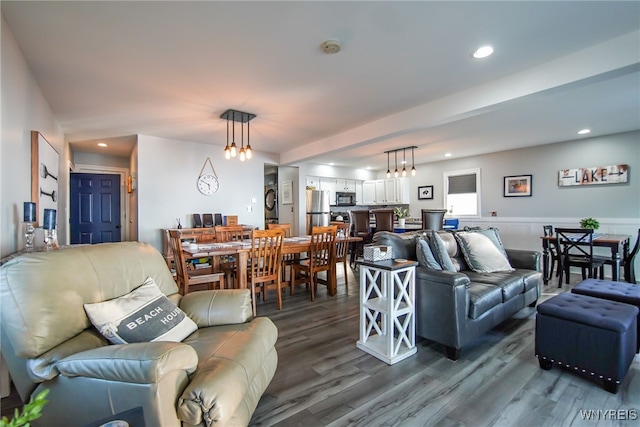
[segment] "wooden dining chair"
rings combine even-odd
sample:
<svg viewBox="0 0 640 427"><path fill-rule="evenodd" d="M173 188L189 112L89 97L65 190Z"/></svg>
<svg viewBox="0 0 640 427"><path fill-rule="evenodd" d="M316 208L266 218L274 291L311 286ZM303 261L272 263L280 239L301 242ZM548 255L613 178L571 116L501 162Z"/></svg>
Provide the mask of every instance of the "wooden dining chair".
<svg viewBox="0 0 640 427"><path fill-rule="evenodd" d="M230 226L215 226L214 229L216 242L221 243L236 241L242 241L244 237L244 231L242 226L238 225L232 225ZM220 269L225 272L225 273L229 286L234 282L234 278L236 275L236 259L232 256L229 255L220 257Z"/></svg>
<svg viewBox="0 0 640 427"><path fill-rule="evenodd" d="M553 274L555 267L556 273L556 278L559 274L559 251L557 241L555 237L554 229L552 225L543 225L543 232L545 237L554 238L549 240L549 244L550 264L548 274L546 277L551 278ZM547 274L547 272L544 273Z"/></svg>
<svg viewBox="0 0 640 427"><path fill-rule="evenodd" d="M636 284L635 265L635 258L638 253L640 246L640 227L638 230L636 241L633 249L629 253L627 257L623 260L624 278L627 282Z"/></svg>
<svg viewBox="0 0 640 427"><path fill-rule="evenodd" d="M224 289L225 281L225 273L222 271L213 271L212 267L204 269L189 270L187 267L186 257L182 249L181 233L177 230L169 230L170 239L169 240L173 254L173 258L176 272L176 280L182 295L186 295L190 290L190 286L207 284L209 289L214 289L217 282L220 289Z"/></svg>
<svg viewBox="0 0 640 427"><path fill-rule="evenodd" d="M274 229L270 230L254 230L251 237L252 245L249 260L248 279L251 285L253 315L256 316L257 305L256 298L257 293L261 293L264 301L268 292L269 288L275 288L277 296L277 301L278 309L282 310L282 284L280 271L282 264L281 256L285 233L284 229Z"/></svg>
<svg viewBox="0 0 640 427"><path fill-rule="evenodd" d="M348 295L348 273L347 269L349 249L350 244L346 240L342 240L337 237L343 236L347 237L351 235L350 234L351 224L347 223L340 223L336 225L337 229L336 248L336 264L342 263L344 273L345 283L345 288Z"/></svg>
<svg viewBox="0 0 640 427"><path fill-rule="evenodd" d="M336 242L337 226L314 226L312 229L310 247L307 259L303 259L296 263L292 264L291 292L293 293L296 286L300 284L305 283L309 286L311 295L311 301L315 301L315 294L317 289L318 277L318 272L327 271L327 283L331 281L330 273L332 268L335 268L336 258Z"/></svg>
<svg viewBox="0 0 640 427"><path fill-rule="evenodd" d="M601 279L604 275L604 261L593 257L593 229L571 228L556 228L556 239L559 251L559 274L558 287L562 287L562 280L564 275L566 284L569 284L570 266L576 266L582 268L582 276L583 280L596 277L598 270Z"/></svg>
<svg viewBox="0 0 640 427"><path fill-rule="evenodd" d="M281 269L282 281L286 281L286 278L287 266L290 272L290 265L295 262L299 259L299 254L282 254L282 265ZM285 231L285 238L288 238L292 236L292 223L284 223L278 224L274 223L270 223L266 225L268 230L281 229Z"/></svg>

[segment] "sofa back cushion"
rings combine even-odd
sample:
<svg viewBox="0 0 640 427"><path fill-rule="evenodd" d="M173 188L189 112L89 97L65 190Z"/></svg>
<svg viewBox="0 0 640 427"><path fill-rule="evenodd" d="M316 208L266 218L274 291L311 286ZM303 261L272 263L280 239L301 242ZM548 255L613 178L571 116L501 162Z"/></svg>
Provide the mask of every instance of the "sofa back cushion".
<svg viewBox="0 0 640 427"><path fill-rule="evenodd" d="M377 245L384 245L393 247L393 258L401 258L415 260L417 259L416 250L417 239L424 235L422 231L401 233L395 233L387 231L381 231L375 233L373 237L373 243Z"/></svg>
<svg viewBox="0 0 640 427"><path fill-rule="evenodd" d="M138 242L124 242L80 246L52 251L28 254L17 257L0 267L0 297L2 301L1 321L3 332L11 342L17 356L23 358L33 358L72 338L91 325L84 309L84 304L104 301L124 295L141 285L147 277L152 277L164 295L176 294L178 288L161 254L150 245Z"/></svg>
<svg viewBox="0 0 640 427"><path fill-rule="evenodd" d="M455 238L458 242L467 264L471 270L481 273L489 273L507 271L512 271L514 270L510 264L503 248L499 247L495 240L494 240L485 233L477 232L467 232L463 231L454 233ZM495 235L492 231L491 235Z"/></svg>
<svg viewBox="0 0 640 427"><path fill-rule="evenodd" d="M468 270L466 263L463 256L451 231L444 230L442 231L429 231L427 235L433 255L441 266L443 270L454 272L458 272Z"/></svg>

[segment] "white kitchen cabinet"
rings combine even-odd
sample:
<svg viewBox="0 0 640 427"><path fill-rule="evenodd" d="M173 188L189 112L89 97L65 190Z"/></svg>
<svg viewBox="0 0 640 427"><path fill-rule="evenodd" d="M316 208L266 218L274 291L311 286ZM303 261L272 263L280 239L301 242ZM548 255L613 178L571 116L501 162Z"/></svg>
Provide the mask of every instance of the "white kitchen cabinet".
<svg viewBox="0 0 640 427"><path fill-rule="evenodd" d="M409 204L409 182L407 178L385 179L368 181L364 181L363 186L363 204Z"/></svg>
<svg viewBox="0 0 640 427"><path fill-rule="evenodd" d="M320 178L320 190L325 191L329 191L329 198L331 206L336 204L336 179L332 178Z"/></svg>
<svg viewBox="0 0 640 427"><path fill-rule="evenodd" d="M376 181L364 181L362 186L363 190L362 204L369 205L376 204Z"/></svg>
<svg viewBox="0 0 640 427"><path fill-rule="evenodd" d="M339 192L356 192L356 182L355 180L343 179L337 179L336 182L336 191Z"/></svg>
<svg viewBox="0 0 640 427"><path fill-rule="evenodd" d="M410 183L409 178L400 178L397 180L396 193L396 197L397 203L404 204L410 204Z"/></svg>
<svg viewBox="0 0 640 427"><path fill-rule="evenodd" d="M361 181L355 181L356 202L356 205L361 205L365 204L363 201L363 182Z"/></svg>

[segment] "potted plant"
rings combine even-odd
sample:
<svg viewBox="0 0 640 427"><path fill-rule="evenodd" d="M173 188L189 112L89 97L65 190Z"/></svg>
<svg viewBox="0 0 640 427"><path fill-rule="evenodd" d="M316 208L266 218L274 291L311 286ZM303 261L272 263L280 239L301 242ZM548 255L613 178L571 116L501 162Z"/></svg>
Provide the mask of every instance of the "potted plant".
<svg viewBox="0 0 640 427"><path fill-rule="evenodd" d="M600 224L599 223L596 219L589 217L580 220L580 227L584 229L591 229L596 230L598 229Z"/></svg>
<svg viewBox="0 0 640 427"><path fill-rule="evenodd" d="M13 418L10 421L7 417L3 417L0 421L0 427L17 427L21 426L28 427L30 426L30 422L39 418L44 407L47 402L46 398L49 392L49 389L44 389L34 398L32 397L30 401L26 404L24 406L21 413L16 407Z"/></svg>
<svg viewBox="0 0 640 427"><path fill-rule="evenodd" d="M398 206L394 208L394 213L398 220L398 227L400 228L404 228L405 226L405 218L409 215L409 211L407 208L403 208L403 207Z"/></svg>

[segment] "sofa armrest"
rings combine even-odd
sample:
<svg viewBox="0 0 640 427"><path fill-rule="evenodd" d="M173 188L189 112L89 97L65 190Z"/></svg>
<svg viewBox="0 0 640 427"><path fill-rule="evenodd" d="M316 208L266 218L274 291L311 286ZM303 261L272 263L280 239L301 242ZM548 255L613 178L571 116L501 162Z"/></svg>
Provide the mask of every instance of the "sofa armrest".
<svg viewBox="0 0 640 427"><path fill-rule="evenodd" d="M68 377L79 376L120 382L146 384L159 382L166 374L176 370L184 370L189 375L197 369L198 359L196 351L189 345L171 342L149 342L118 345L111 345L81 352L65 358L57 362L56 366L60 374Z"/></svg>
<svg viewBox="0 0 640 427"><path fill-rule="evenodd" d="M466 274L458 272L453 272L442 270L438 270L428 269L424 267L418 267L416 270L416 279L448 285L453 287L462 286L469 288L470 280Z"/></svg>
<svg viewBox="0 0 640 427"><path fill-rule="evenodd" d="M538 271L542 271L541 266L541 257L540 252L528 250L506 249L507 255L510 263L512 267L519 269L525 269Z"/></svg>
<svg viewBox="0 0 640 427"><path fill-rule="evenodd" d="M244 323L252 319L252 312L251 295L249 289L231 289L227 290L219 290L201 291L189 293L182 298L179 307L201 328L220 325Z"/></svg>

